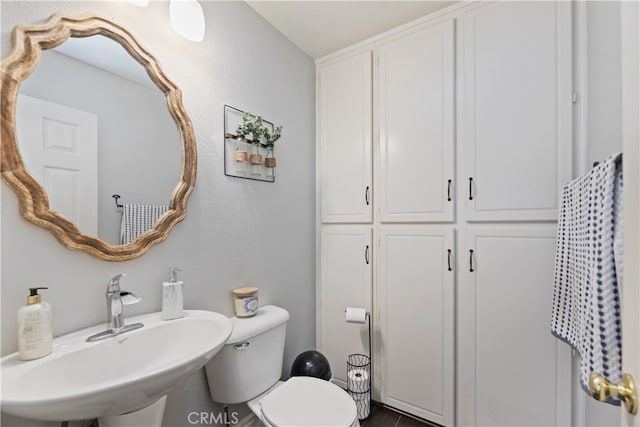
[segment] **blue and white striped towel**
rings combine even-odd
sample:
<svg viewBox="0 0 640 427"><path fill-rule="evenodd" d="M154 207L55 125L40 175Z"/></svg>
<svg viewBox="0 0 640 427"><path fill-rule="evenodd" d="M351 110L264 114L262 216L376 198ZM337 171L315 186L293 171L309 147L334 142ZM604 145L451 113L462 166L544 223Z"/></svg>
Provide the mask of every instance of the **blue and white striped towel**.
<svg viewBox="0 0 640 427"><path fill-rule="evenodd" d="M163 205L124 204L122 208L121 228L120 239L120 244L125 245L134 241L140 235L153 228L160 217L161 217L169 210L169 206Z"/></svg>
<svg viewBox="0 0 640 427"><path fill-rule="evenodd" d="M598 372L613 384L621 381L621 360L622 352L620 308L620 294L622 283L622 177L621 153L610 157L583 176L565 185L562 195L562 201L558 224L551 331L555 336L571 345L580 355L580 384L587 393L590 372ZM619 405L619 401L610 399L609 403Z"/></svg>

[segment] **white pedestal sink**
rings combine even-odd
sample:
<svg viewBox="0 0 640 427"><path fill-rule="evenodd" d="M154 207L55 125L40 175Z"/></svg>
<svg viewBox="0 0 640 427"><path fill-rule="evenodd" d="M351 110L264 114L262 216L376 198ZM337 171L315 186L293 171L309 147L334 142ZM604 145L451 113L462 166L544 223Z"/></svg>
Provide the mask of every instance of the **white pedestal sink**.
<svg viewBox="0 0 640 427"><path fill-rule="evenodd" d="M126 318L127 323L143 322L143 328L97 342L86 342L86 338L104 329L104 325L88 328L54 339L53 353L40 359L29 361L19 361L17 352L1 359L2 382L0 400L2 411L21 417L49 421L82 420L109 417L129 413L146 407L166 395L181 378L202 367L221 349L231 334L232 324L228 317L214 312L185 309L183 318L164 322L159 312Z"/></svg>

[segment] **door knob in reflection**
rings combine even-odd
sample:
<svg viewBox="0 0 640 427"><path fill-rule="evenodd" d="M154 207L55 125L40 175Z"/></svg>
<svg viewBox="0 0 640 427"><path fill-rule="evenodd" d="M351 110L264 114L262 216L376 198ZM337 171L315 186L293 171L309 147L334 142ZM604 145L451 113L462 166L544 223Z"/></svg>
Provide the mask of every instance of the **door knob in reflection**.
<svg viewBox="0 0 640 427"><path fill-rule="evenodd" d="M605 401L610 397L619 399L623 402L626 409L630 414L636 415L638 411L638 394L634 379L631 374L623 374L621 383L615 384L611 384L601 375L597 373L591 373L589 379L589 389L592 396L599 401Z"/></svg>

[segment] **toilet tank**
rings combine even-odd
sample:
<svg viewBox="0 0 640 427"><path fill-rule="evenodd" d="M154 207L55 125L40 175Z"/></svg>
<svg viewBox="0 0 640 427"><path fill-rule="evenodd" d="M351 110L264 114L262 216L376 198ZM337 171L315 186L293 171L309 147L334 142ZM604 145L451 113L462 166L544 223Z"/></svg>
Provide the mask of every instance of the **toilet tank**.
<svg viewBox="0 0 640 427"><path fill-rule="evenodd" d="M265 391L278 382L282 373L282 369L286 328L286 323L289 318L289 314L285 309L271 305L259 308L255 316L247 318L231 317L233 328L230 338L223 347L205 367L210 394L213 401L226 404L233 404L247 402Z"/></svg>

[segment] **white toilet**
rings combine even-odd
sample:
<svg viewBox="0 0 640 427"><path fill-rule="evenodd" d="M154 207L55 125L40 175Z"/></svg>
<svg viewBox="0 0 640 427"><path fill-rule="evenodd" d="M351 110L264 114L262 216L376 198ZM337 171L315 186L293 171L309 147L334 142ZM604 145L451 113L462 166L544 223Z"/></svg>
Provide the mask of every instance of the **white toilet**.
<svg viewBox="0 0 640 427"><path fill-rule="evenodd" d="M356 405L348 393L331 382L312 377L293 377L284 382L279 381L282 371L286 326L290 314L282 308L270 305L261 307L256 315L250 318L232 318L233 328L231 336L223 348L205 367L212 401L227 404L246 403L266 427L359 427Z"/></svg>

